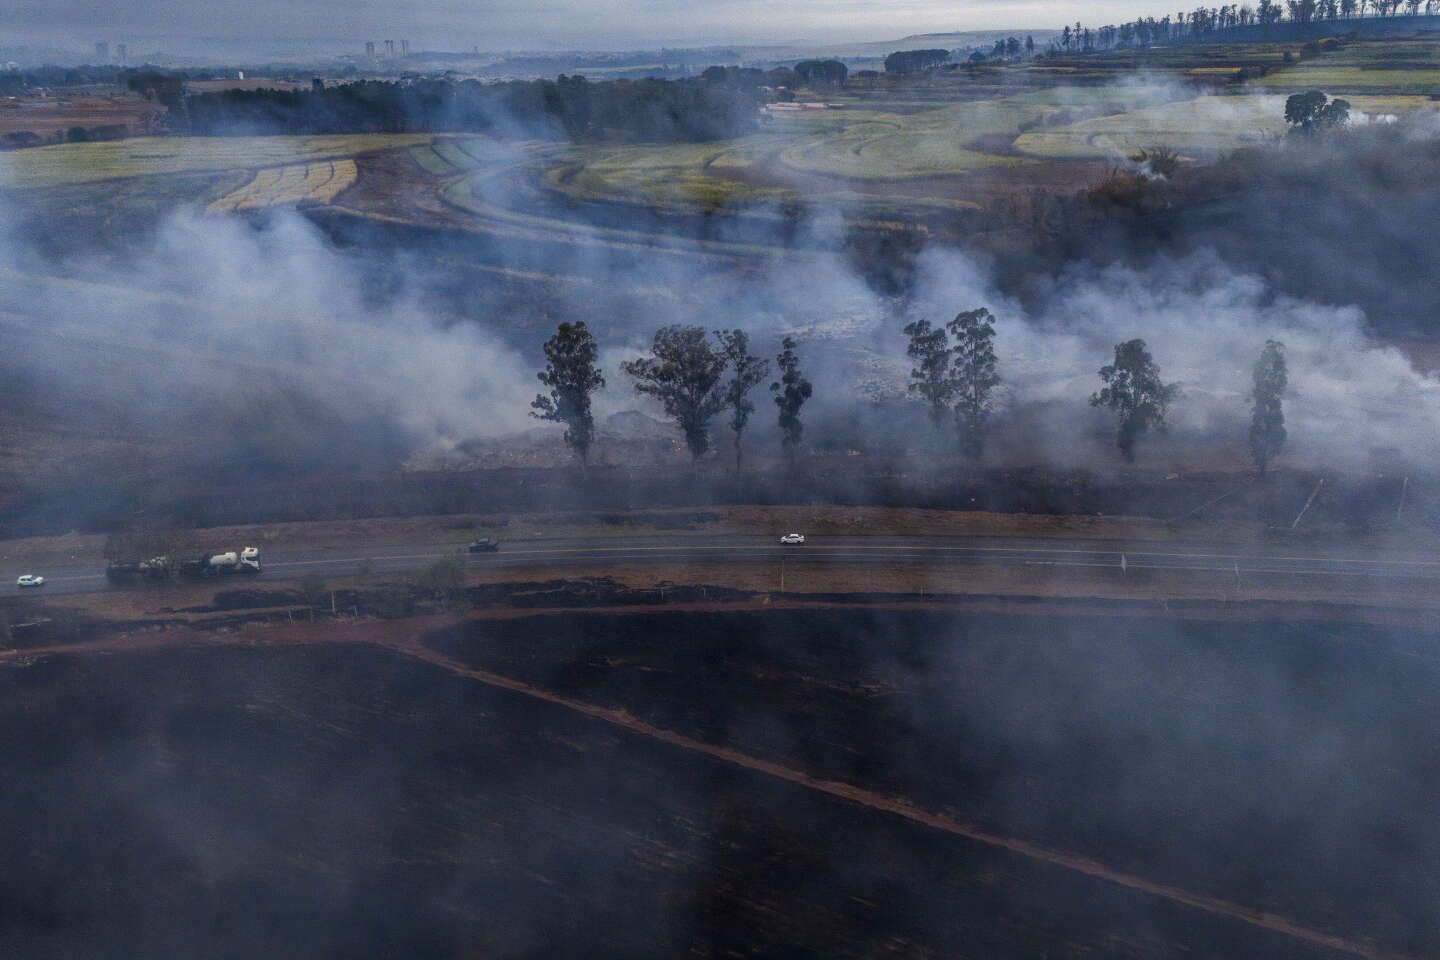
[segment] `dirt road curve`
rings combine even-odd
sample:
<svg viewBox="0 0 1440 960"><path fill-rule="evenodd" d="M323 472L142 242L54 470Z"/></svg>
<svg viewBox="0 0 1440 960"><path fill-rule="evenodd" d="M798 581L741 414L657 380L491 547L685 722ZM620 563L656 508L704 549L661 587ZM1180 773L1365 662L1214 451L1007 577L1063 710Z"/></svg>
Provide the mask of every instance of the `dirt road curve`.
<svg viewBox="0 0 1440 960"><path fill-rule="evenodd" d="M173 629L135 637L123 636L69 646L0 651L0 667L21 664L42 656L129 653L187 645L235 645L280 646L336 643L373 645L466 678L559 707L615 726L637 735L934 829L1061 869L1068 870L1312 945L1369 960L1416 960L1369 944L1307 928L1289 919L1110 868L1100 861L991 832L943 814L921 809L904 798L887 796L840 782L819 779L789 767L651 725L624 711L576 700L502 675L470 667L420 643L419 638L430 628L454 622L451 618L426 618L418 621L325 625L275 625L220 635Z"/></svg>

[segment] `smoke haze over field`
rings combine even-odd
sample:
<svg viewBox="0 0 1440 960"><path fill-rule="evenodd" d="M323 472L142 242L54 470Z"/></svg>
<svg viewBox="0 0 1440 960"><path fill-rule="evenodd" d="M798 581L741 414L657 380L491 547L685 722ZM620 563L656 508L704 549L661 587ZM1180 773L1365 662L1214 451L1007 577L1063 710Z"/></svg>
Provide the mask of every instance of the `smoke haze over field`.
<svg viewBox="0 0 1440 960"><path fill-rule="evenodd" d="M1397 349L1371 341L1359 309L1323 306L1278 294L1261 278L1234 270L1211 252L1154 261L1142 268L1071 265L1030 311L998 291L985 265L955 250L931 249L919 258L913 294L903 303L875 292L838 256L811 256L801 263L779 261L738 281L733 269L678 257L659 258L641 272L611 263L598 247L583 254L585 273L609 279L563 295L561 310L586 320L600 339L608 386L596 399L600 417L634 408L660 415L638 398L617 367L645 349L653 330L673 322L748 329L762 355L773 356L780 336L795 332L817 393L809 416L851 419L868 398L903 396L909 367L899 329L909 315L940 321L982 304L995 312L1004 411L996 422L996 457L1068 467L1114 464L1107 421L1085 403L1115 342L1143 336L1166 377L1184 390L1173 408L1174 457L1189 443L1229 445L1243 458L1251 365L1270 337L1287 343L1291 372L1288 463L1355 471L1406 464L1440 470L1440 451L1414 441L1440 427L1440 380L1421 373ZM75 281L27 278L19 271L37 258L15 239L3 261L15 266L3 305L34 330L49 331L36 348L11 355L50 383L106 393L109 406L153 422L176 418L198 430L214 400L249 413L226 418L240 450L287 459L273 444L323 447L377 444L394 456L538 427L529 415L540 344L519 337L482 297L462 317L427 296L436 268L402 251L386 258L386 294L368 295L361 265L300 216L282 211L253 224L180 208L165 218L153 237L110 268L79 260L62 265ZM678 293L637 315L622 306L622 295L637 282ZM759 389L756 442L771 442L773 410ZM59 348L65 337L93 345L92 351ZM867 437L853 434L843 442L864 449Z"/></svg>
<svg viewBox="0 0 1440 960"><path fill-rule="evenodd" d="M1039 197L1033 233L1019 199L934 203L933 222L896 199L826 189L724 210L549 190L585 151L652 161L648 144L466 139L360 154L342 200L235 215L209 213L260 168L305 174L322 163L237 159L223 135L203 141L237 170L21 187L0 185L0 563L54 563L48 586L0 604L0 957L315 957L984 956L984 960L1435 956L1440 943L1440 663L1434 602L1440 379L1432 365L1436 180L1398 178L1426 127L1373 122L1351 145L1281 146L1207 165L1217 181L1166 194L1200 165ZM714 458L693 468L659 407L621 372L669 324L744 331L771 374L758 382L741 471L723 412L712 420ZM906 321L992 311L1000 388L985 460L962 466L954 433L907 393ZM596 336L604 376L593 461L572 470L559 427L532 417L545 336L578 319ZM1166 437L1146 436L1133 466L1117 454L1113 419L1087 402L1118 342L1143 337L1165 380L1179 386ZM1253 364L1272 338L1286 343L1288 441L1268 482L1248 482ZM806 454L785 469L770 390L782 338L792 337L815 394L802 411ZM102 563L120 561L264 545L265 575L219 579L221 563ZM588 6L423 9L533 31L536 18L600 16ZM668 30L679 5L635 1L610 13ZM703 14L757 25L774 5L723 2ZM329 0L235 13L322 16ZM863 9L903 21L937 12L925 3ZM1130 91L1166 106L1178 92L1140 77ZM1214 96L1186 116L1214 123L1234 106ZM335 29L387 28L368 6ZM917 154L960 141L947 129L913 147ZM32 151L93 160L80 142ZM1060 17L1061 7L979 7ZM184 152L193 137L146 140Z"/></svg>
<svg viewBox="0 0 1440 960"><path fill-rule="evenodd" d="M479 434L512 431L525 425L525 410L515 400L531 387L520 358L476 324L441 325L408 290L382 305L365 300L358 271L307 221L288 212L269 219L261 228L183 208L166 219L150 246L114 271L97 274L91 265L71 264L79 280L68 282L11 274L4 306L50 336L94 347L93 351L42 345L27 359L56 386L105 387L115 407L134 406L145 418L177 414L176 401L199 408L215 403L265 407L286 390L312 397L358 432L339 439L339 446L396 431L416 442L442 442Z"/></svg>

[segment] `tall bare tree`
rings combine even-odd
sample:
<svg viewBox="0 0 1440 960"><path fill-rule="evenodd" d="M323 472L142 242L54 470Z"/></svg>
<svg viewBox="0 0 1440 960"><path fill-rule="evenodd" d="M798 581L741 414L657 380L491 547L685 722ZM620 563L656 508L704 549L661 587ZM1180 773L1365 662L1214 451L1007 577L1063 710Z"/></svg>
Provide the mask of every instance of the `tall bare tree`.
<svg viewBox="0 0 1440 960"><path fill-rule="evenodd" d="M565 440L585 468L594 434L594 422L591 407L591 395L605 383L602 371L595 365L599 350L584 321L573 323L561 323L556 332L543 346L548 365L537 376L541 383L550 388L549 397L540 393L532 403L532 417L565 424Z"/></svg>
<svg viewBox="0 0 1440 960"><path fill-rule="evenodd" d="M748 336L743 330L716 331L716 336L730 373L724 387L724 404L731 412L729 425L734 435L735 471L739 475L742 459L742 436L755 405L749 399L750 392L768 376L769 362L749 352Z"/></svg>
<svg viewBox="0 0 1440 960"><path fill-rule="evenodd" d="M917 363L910 373L909 392L921 398L927 405L932 423L939 426L950 412L957 388L952 369L952 352L945 327L933 327L928 320L922 319L907 324L903 329L909 339L907 355Z"/></svg>
<svg viewBox="0 0 1440 960"><path fill-rule="evenodd" d="M993 410L993 390L1001 382L996 370L997 361L993 346L994 318L986 308L980 308L959 314L946 326L954 340L952 374L956 397L955 410L963 450L970 459L977 460L982 456L987 436L990 415Z"/></svg>

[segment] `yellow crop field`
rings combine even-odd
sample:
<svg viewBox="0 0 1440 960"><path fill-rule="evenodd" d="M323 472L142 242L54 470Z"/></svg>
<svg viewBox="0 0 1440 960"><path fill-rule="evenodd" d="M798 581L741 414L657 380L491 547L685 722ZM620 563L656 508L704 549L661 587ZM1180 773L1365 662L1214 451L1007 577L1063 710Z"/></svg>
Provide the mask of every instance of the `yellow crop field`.
<svg viewBox="0 0 1440 960"><path fill-rule="evenodd" d="M38 188L114 179L201 171L248 170L347 158L370 152L428 144L433 138L428 134L363 134L335 136L195 137L149 137L97 143L58 144L0 154L0 184L13 187Z"/></svg>
<svg viewBox="0 0 1440 960"><path fill-rule="evenodd" d="M357 176L356 161L348 159L288 165L260 170L250 182L209 205L208 211L212 213L232 213L290 204L327 203L354 182Z"/></svg>

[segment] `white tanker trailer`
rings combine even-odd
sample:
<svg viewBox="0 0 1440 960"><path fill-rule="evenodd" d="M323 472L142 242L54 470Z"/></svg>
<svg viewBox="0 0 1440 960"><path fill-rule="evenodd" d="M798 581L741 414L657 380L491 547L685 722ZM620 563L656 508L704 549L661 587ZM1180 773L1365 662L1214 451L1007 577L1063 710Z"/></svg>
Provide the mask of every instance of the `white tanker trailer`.
<svg viewBox="0 0 1440 960"><path fill-rule="evenodd" d="M238 573L259 574L262 570L258 547L246 547L241 550L203 556L195 563L194 570L201 575L225 575Z"/></svg>
<svg viewBox="0 0 1440 960"><path fill-rule="evenodd" d="M196 560L174 563L164 556L136 562L111 562L107 568L107 576L112 582L121 583L143 580L165 580L176 575L189 578L238 574L248 574L253 575L261 573L262 567L259 548L245 546L242 550L203 555Z"/></svg>

